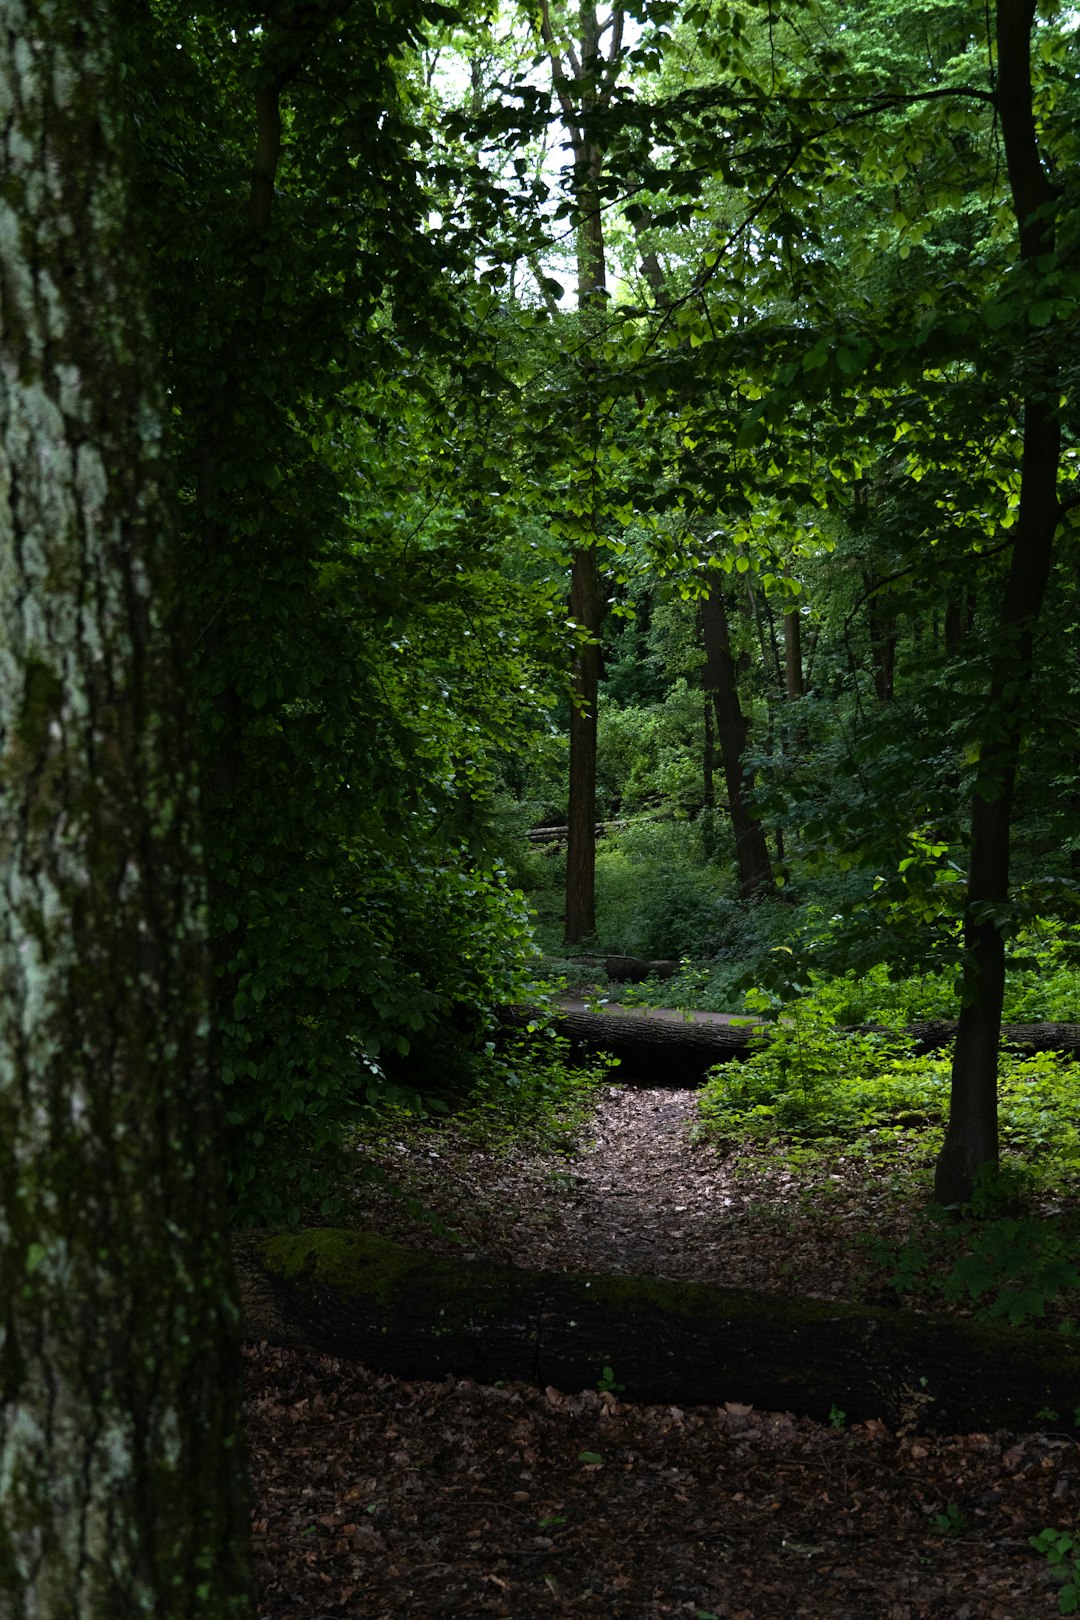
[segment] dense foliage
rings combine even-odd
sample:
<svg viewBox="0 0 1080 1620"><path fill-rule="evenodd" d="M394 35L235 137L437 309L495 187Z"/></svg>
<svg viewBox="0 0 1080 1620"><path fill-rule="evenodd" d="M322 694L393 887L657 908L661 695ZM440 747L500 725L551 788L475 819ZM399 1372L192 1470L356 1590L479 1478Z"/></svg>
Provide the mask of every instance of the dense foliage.
<svg viewBox="0 0 1080 1620"><path fill-rule="evenodd" d="M1075 786L1076 578L1055 553L1041 616L1009 623L1034 419L1052 397L1060 529L1070 527L1075 430L1077 27L1067 9L999 3L997 25L1032 36L1030 136L1039 173L1052 177L1053 220L1032 254L1005 143L1016 118L991 21L956 4L850 7L833 0L519 12L330 0L189 6L153 0L127 37L144 227L154 253L158 323L173 408L173 459L183 518L188 631L199 707L221 1055L234 1135L233 1185L242 1219L288 1219L330 1197L340 1148L370 1105L454 1099L491 1079L492 1010L519 995L532 948L525 889L547 949L559 935L566 853L521 835L566 821L570 688L597 746L597 936L602 947L694 959L697 991L729 1002L753 982L794 994L812 971L929 968L936 998L978 999L977 949L1073 912L1080 860ZM996 799L1012 810L1013 887L968 888L981 836L971 814ZM602 655L595 718L580 682L592 639ZM594 569L596 602L567 613L569 581Z"/></svg>

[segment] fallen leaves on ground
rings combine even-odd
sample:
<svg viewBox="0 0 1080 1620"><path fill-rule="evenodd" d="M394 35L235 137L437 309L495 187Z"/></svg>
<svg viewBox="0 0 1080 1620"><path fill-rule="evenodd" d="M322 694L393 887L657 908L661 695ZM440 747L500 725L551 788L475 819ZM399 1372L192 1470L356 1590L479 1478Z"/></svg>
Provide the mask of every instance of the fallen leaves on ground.
<svg viewBox="0 0 1080 1620"><path fill-rule="evenodd" d="M411 1384L317 1355L261 1347L248 1354L261 1620L478 1616L523 1620L552 1616L826 1620L1021 1620L1056 1613L1055 1582L1027 1539L1048 1524L1067 1523L1080 1481L1078 1447L1057 1436L896 1437L877 1422L842 1429L740 1407L630 1406L609 1393L482 1387L466 1379Z"/></svg>
<svg viewBox="0 0 1080 1620"><path fill-rule="evenodd" d="M482 1387L467 1379L409 1383L315 1354L261 1346L247 1351L260 1620L309 1620L455 1617L740 1620L1030 1620L1057 1614L1057 1580L1028 1540L1048 1525L1073 1530L1080 1491L1080 1449L1067 1434L896 1436L879 1423L828 1425L736 1405L702 1408L631 1405L611 1391ZM373 1157L465 1241L434 1230L382 1187L361 1186L354 1215L370 1230L427 1249L571 1271L619 1271L856 1298L874 1284L855 1236L875 1222L902 1236L903 1210L888 1188L837 1167L810 1198L783 1167L729 1157L687 1139L693 1094L609 1088L601 1099L591 1145L573 1160L495 1154L450 1131L383 1142Z"/></svg>

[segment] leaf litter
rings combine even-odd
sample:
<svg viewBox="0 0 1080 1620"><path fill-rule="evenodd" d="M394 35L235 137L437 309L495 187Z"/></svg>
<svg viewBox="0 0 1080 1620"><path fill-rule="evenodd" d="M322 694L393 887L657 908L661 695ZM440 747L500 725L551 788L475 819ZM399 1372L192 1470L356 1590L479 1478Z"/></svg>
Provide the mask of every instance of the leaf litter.
<svg viewBox="0 0 1080 1620"><path fill-rule="evenodd" d="M259 1346L246 1349L259 1620L381 1620L385 1617L624 1620L1032 1620L1057 1613L1060 1577L1029 1544L1046 1527L1075 1532L1080 1488L1080 1448L1067 1432L940 1435L894 1434L878 1421L850 1426L838 1411L829 1425L731 1403L719 1408L639 1405L619 1399L617 1353L589 1391L480 1386L467 1378L412 1383L310 1352ZM349 1222L421 1249L565 1271L618 1272L881 1302L881 1283L855 1238L869 1227L902 1238L909 1197L837 1154L809 1186L780 1161L690 1141L695 1094L608 1086L600 1097L591 1138L574 1157L491 1151L455 1129L403 1131L361 1150L431 1215L382 1185L359 1180Z"/></svg>

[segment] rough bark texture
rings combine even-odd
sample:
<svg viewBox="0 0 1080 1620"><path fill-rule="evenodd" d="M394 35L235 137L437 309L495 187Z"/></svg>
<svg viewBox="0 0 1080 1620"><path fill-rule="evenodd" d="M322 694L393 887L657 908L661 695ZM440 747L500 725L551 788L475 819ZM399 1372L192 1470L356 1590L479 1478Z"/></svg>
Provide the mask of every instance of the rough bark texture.
<svg viewBox="0 0 1080 1620"><path fill-rule="evenodd" d="M1012 801L1033 669L1034 634L1049 579L1054 537L1061 515L1057 492L1061 431L1057 413L1056 362L1049 362L1043 376L1029 381L1024 401L1020 499L1011 559L999 620L989 703L993 731L983 745L972 808L971 846L964 930L971 998L961 1012L954 1055L950 1122L936 1170L935 1195L945 1205L969 1201L979 1169L997 1164L997 1050L1005 983L1005 942L1000 922L1008 901ZM1054 190L1042 165L1032 107L1030 40L1035 10L1033 0L997 0L998 109L1022 259L1028 263L1054 253Z"/></svg>
<svg viewBox="0 0 1080 1620"><path fill-rule="evenodd" d="M1064 1353L1059 1337L836 1302L638 1277L566 1275L489 1263L435 1258L359 1232L321 1230L246 1238L237 1253L249 1339L303 1345L405 1378L471 1377L480 1381L519 1380L572 1392L594 1387L605 1364L612 1367L629 1400L717 1405L731 1401L824 1419L837 1407L853 1422L879 1418L893 1428L963 1431L1036 1427L1045 1408L1072 1409L1080 1379L1080 1355Z"/></svg>
<svg viewBox="0 0 1080 1620"><path fill-rule="evenodd" d="M0 33L0 135L4 181L0 230L0 975L0 1620L85 1620L240 1616L248 1613L247 1522L239 1425L238 1326L207 1044L208 983L190 746L182 714L183 674L173 636L172 553L162 481L162 419L124 182L121 81L113 50L117 16L108 0L8 0Z"/></svg>
<svg viewBox="0 0 1080 1620"><path fill-rule="evenodd" d="M621 1082L676 1089L700 1083L712 1065L752 1055L752 1041L768 1039L768 1026L751 1019L733 1023L711 1022L700 1016L658 1015L645 1009L598 1013L575 1009L545 1010L537 1007L508 1007L500 1010L500 1021L512 1030L549 1017L558 1033L569 1040L572 1053L588 1061L602 1052L617 1057L620 1063L616 1078ZM1080 1053L1080 1025L1005 1025L1000 1032L1006 1042L1022 1050ZM916 1024L908 1029L918 1054L947 1050L957 1038L956 1021L935 1021Z"/></svg>

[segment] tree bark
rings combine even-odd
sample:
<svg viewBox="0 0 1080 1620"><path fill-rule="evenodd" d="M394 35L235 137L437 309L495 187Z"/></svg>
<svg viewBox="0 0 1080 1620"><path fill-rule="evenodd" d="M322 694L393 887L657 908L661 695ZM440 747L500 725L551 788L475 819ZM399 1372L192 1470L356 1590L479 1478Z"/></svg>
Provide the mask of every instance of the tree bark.
<svg viewBox="0 0 1080 1620"><path fill-rule="evenodd" d="M127 198L119 13L109 0L7 0L0 38L4 188L0 307L0 886L0 1165L0 1617L84 1620L152 1614L160 1620L218 1620L250 1614L247 1504L241 1448L237 1309L229 1247L218 1105L207 1042L209 979L193 758L176 613L176 556L161 448L165 419L145 305L138 230Z"/></svg>
<svg viewBox="0 0 1080 1620"><path fill-rule="evenodd" d="M1050 574L1054 536L1061 516L1057 493L1061 435L1057 412L1056 364L1048 361L1044 376L1029 386L1024 400L1020 503L994 653L989 705L990 733L982 747L972 807L971 846L964 927L967 964L965 1004L961 1011L953 1062L950 1122L935 1174L935 1197L946 1206L969 1202L980 1170L997 1166L997 1054L1005 981L1004 917L1008 901L1012 801L1033 671L1034 634ZM1032 107L1030 37L1034 19L1034 0L997 0L997 102L1022 262L1052 255L1055 249L1054 192L1041 161Z"/></svg>
<svg viewBox="0 0 1080 1620"><path fill-rule="evenodd" d="M565 943L579 946L596 932L595 884L597 743L597 712L600 660L599 637L601 610L596 547L583 545L573 553L571 573L570 615L588 634L589 640L579 647L574 658L569 736L570 749L567 868L565 898Z"/></svg>
<svg viewBox="0 0 1080 1620"><path fill-rule="evenodd" d="M367 1234L321 1230L245 1237L238 1247L248 1338L308 1347L408 1379L465 1376L488 1382L515 1380L572 1391L595 1386L605 1365L610 1365L628 1400L688 1404L738 1402L825 1420L839 1407L850 1421L882 1420L892 1428L957 1432L1040 1426L1047 1406L1071 1413L1080 1379L1080 1355L1066 1352L1057 1336L825 1300L702 1286L650 1277L562 1275L479 1261L434 1258Z"/></svg>
<svg viewBox="0 0 1080 1620"><path fill-rule="evenodd" d="M892 701L894 693L896 648L895 617L883 608L870 576L864 573L867 616L875 692L878 702L884 704Z"/></svg>
<svg viewBox="0 0 1080 1620"><path fill-rule="evenodd" d="M705 684L714 707L717 732L734 835L741 896L747 898L774 890L772 867L764 832L748 803L748 785L743 760L749 728L740 703L722 588L713 575L708 580L708 594L699 601L699 615L706 657Z"/></svg>

